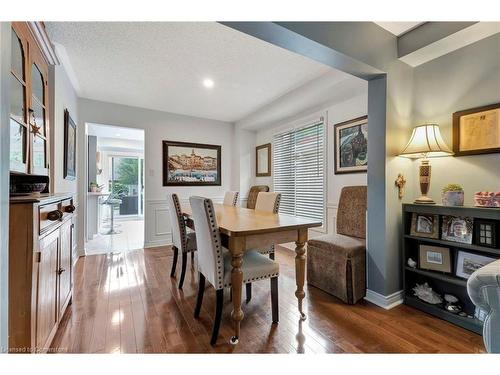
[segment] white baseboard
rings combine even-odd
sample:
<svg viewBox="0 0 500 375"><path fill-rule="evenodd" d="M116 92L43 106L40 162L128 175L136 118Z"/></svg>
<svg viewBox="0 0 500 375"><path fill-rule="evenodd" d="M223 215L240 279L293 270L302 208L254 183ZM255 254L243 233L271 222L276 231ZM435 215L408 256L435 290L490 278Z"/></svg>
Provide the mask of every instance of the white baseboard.
<svg viewBox="0 0 500 375"><path fill-rule="evenodd" d="M156 247L167 246L172 244L170 240L159 240L157 241L146 241L144 245L144 248L151 248Z"/></svg>
<svg viewBox="0 0 500 375"><path fill-rule="evenodd" d="M403 299L404 291L402 290L398 291L387 296L378 293L369 289L367 289L364 299L374 304L387 310L391 309L403 303Z"/></svg>

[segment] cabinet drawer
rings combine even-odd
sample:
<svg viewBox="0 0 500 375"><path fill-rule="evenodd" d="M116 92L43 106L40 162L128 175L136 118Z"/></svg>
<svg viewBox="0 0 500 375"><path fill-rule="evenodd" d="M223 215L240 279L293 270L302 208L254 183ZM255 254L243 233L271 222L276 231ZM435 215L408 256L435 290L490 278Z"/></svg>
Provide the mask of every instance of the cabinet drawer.
<svg viewBox="0 0 500 375"><path fill-rule="evenodd" d="M60 207L59 203L55 203L39 206L39 234L43 233L52 227L58 224L62 218L62 213L59 209Z"/></svg>

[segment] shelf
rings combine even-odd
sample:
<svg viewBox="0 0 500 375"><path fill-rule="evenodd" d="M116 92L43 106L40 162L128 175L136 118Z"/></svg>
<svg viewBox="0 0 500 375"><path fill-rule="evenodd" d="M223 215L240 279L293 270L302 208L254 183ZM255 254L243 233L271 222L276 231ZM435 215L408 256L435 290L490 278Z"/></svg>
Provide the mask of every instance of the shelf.
<svg viewBox="0 0 500 375"><path fill-rule="evenodd" d="M405 269L410 272L416 273L430 278L439 280L464 287L466 287L467 283L467 280L456 277L442 273L414 268L407 266L406 265Z"/></svg>
<svg viewBox="0 0 500 375"><path fill-rule="evenodd" d="M443 240L416 236L410 235L404 235L405 238L415 240L432 243L450 247L465 249L497 255L500 255L500 249L496 248L491 248L483 246L473 244L469 244L457 242Z"/></svg>
<svg viewBox="0 0 500 375"><path fill-rule="evenodd" d="M462 317L456 314L451 313L445 310L438 306L429 304L420 300L417 298L410 295L405 295L405 304L416 308L437 317L481 335L482 334L483 324L482 322L475 318Z"/></svg>
<svg viewBox="0 0 500 375"><path fill-rule="evenodd" d="M454 206L432 205L407 204L403 204L403 212L413 213L411 212L426 214L450 215L455 216L467 216L482 219L500 220L500 208L491 208L468 206Z"/></svg>

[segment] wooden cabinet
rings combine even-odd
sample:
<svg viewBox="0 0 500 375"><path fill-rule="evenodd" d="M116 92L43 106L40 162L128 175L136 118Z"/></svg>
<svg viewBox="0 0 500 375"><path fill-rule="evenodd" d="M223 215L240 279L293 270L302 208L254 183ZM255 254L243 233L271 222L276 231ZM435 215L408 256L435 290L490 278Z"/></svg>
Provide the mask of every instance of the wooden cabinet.
<svg viewBox="0 0 500 375"><path fill-rule="evenodd" d="M9 351L14 352L44 352L48 349L72 296L73 233L74 229L73 218L75 209L72 196L67 194L47 195L36 198L31 196L13 197L10 202L9 269Z"/></svg>
<svg viewBox="0 0 500 375"><path fill-rule="evenodd" d="M48 77L48 62L42 53L27 22L13 22L11 38L11 83L10 98L11 102L10 111L10 171L15 172L49 176L49 115L48 110L49 106Z"/></svg>

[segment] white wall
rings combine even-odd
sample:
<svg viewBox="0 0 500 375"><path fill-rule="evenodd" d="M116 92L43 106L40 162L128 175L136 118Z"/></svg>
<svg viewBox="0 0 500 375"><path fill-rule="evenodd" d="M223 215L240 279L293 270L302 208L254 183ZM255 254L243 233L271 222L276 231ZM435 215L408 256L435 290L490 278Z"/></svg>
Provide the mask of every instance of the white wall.
<svg viewBox="0 0 500 375"><path fill-rule="evenodd" d="M174 114L115 104L83 99L79 99L79 124L92 123L144 129L145 133L145 214L145 246L157 246L166 244L170 242L170 227L166 202L166 197L168 193L176 192L181 200L186 200L192 195L202 195L218 201L222 199L225 191L232 189L233 183L232 173L234 132L233 125L229 123ZM191 142L222 145L222 175L221 186L195 187L162 187L162 144L163 140ZM86 180L82 177L79 182L81 198L86 190ZM79 146L82 150L85 146L85 138L84 134L79 134ZM82 159L78 167L84 168Z"/></svg>
<svg viewBox="0 0 500 375"><path fill-rule="evenodd" d="M257 132L256 141L256 145L268 143L272 143L273 135L293 127L310 123L317 120L323 115L326 126L327 164L326 168L327 182L326 208L326 226L328 233L335 233L336 213L341 190L343 186L354 185L367 185L367 180L366 173L344 174L334 175L334 125L338 123L362 116L367 115L367 89L365 84L364 90L363 88L358 89L358 95L352 98L333 104L328 105L324 108L318 111L301 113L271 127ZM273 184L272 177L256 177L254 183L268 185L272 188Z"/></svg>

